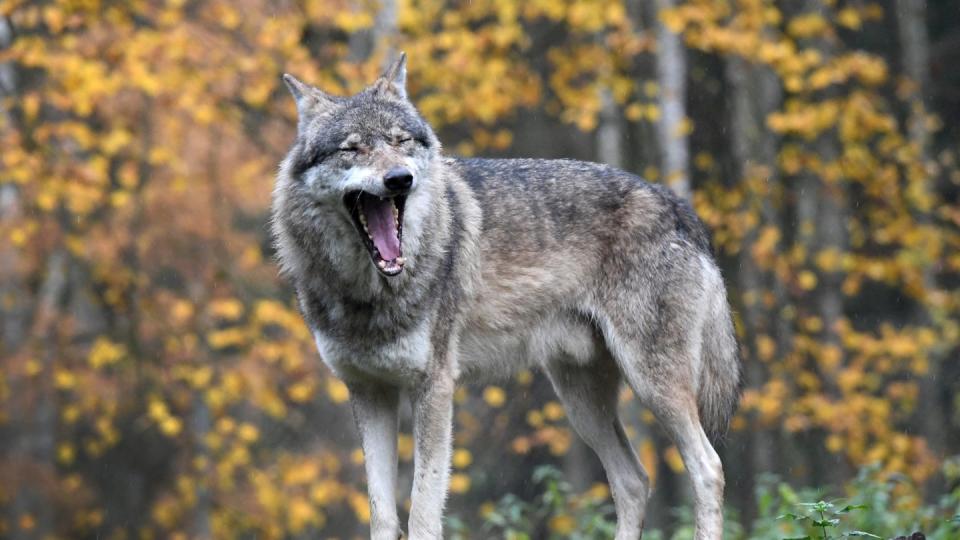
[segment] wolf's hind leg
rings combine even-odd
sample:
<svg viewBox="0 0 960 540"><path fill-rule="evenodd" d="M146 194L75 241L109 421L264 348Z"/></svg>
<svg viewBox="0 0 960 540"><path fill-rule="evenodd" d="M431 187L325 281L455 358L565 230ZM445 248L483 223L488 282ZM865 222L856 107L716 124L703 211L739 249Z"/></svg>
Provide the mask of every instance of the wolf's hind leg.
<svg viewBox="0 0 960 540"><path fill-rule="evenodd" d="M693 485L697 540L718 540L722 538L722 526L723 522L722 509L724 478L720 458L710 443L700 423L695 399L693 393L680 391L670 397L658 396L662 399L647 399L646 403L663 426L671 439L678 448Z"/></svg>
<svg viewBox="0 0 960 540"><path fill-rule="evenodd" d="M691 376L693 362L682 353L665 354L648 351L640 355L640 348L632 348L635 354L625 354L622 349L615 353L622 372L641 403L651 410L670 438L678 448L693 486L696 529L695 540L720 540L722 536L723 519L722 508L724 481L721 461L708 439L699 420L695 386Z"/></svg>
<svg viewBox="0 0 960 540"><path fill-rule="evenodd" d="M371 515L370 526L370 537L374 540L396 540L401 536L396 504L397 462L398 401L398 391L394 388L379 385L361 384L351 384L349 387L354 416L360 436L364 455Z"/></svg>
<svg viewBox="0 0 960 540"><path fill-rule="evenodd" d="M617 513L616 540L636 540L641 537L644 512L649 492L649 480L647 474L628 441L618 415L618 394L620 378L619 372L609 357L605 356L590 364L582 366L560 360L549 363L546 370L556 392L564 405L571 423L582 438L596 453L602 462L611 490Z"/></svg>

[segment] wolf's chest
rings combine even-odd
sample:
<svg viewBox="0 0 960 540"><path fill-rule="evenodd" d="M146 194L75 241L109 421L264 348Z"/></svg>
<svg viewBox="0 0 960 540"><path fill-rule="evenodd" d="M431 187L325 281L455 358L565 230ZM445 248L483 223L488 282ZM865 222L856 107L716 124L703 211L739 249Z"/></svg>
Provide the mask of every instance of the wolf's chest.
<svg viewBox="0 0 960 540"><path fill-rule="evenodd" d="M320 330L313 330L314 339L321 357L337 376L348 381L352 380L375 379L402 385L421 378L427 367L432 350L430 336L429 326L425 321L406 334L388 339L378 339L360 335L352 336L348 339L339 338Z"/></svg>

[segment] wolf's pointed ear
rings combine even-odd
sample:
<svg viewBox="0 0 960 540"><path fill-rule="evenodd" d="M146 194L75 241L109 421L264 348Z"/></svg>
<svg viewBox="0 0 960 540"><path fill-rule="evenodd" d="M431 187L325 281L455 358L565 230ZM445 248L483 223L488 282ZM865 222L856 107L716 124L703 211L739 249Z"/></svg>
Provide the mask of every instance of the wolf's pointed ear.
<svg viewBox="0 0 960 540"><path fill-rule="evenodd" d="M285 73L281 78L295 99L299 115L301 119L310 114L315 114L320 113L329 108L335 103L334 98L315 87L305 83L290 74Z"/></svg>
<svg viewBox="0 0 960 540"><path fill-rule="evenodd" d="M406 86L406 77L407 73L406 66L406 54L402 51L398 58L384 73L378 82L378 86L381 91L392 94L401 99L407 99Z"/></svg>

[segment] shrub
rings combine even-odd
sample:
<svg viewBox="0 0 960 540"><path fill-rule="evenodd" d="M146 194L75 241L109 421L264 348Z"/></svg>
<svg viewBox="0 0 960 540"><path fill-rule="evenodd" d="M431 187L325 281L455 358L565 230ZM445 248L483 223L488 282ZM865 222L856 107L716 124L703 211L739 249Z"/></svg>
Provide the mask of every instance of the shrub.
<svg viewBox="0 0 960 540"><path fill-rule="evenodd" d="M757 516L747 529L733 509L726 509L724 538L732 540L808 539L813 540L832 540L844 538L893 538L919 532L930 540L948 540L960 538L960 456L946 460L943 469L944 481L953 487L932 503L925 503L919 494L919 490L908 478L898 475L882 477L878 467L872 466L861 469L855 479L844 486L834 486L797 488L770 475L760 477L756 493ZM548 539L596 540L613 538L615 530L615 513L606 491L595 488L579 495L553 466L541 466L534 471L533 481L541 493L529 502L511 494L481 508L480 533L476 537L513 540ZM659 530L644 530L646 540L685 540L693 538L693 512L688 506L675 509L673 531L669 534ZM466 518L452 517L447 520L448 532L454 540L471 539Z"/></svg>

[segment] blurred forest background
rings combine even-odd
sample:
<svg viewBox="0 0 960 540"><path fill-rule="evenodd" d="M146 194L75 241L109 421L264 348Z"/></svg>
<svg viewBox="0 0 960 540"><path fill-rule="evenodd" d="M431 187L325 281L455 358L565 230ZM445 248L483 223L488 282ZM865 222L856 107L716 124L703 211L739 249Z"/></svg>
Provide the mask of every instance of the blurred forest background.
<svg viewBox="0 0 960 540"><path fill-rule="evenodd" d="M724 448L728 503L746 522L759 511L753 494L770 472L795 485L840 486L868 463L874 476L902 479L897 491L916 505L956 488L941 466L960 451L960 165L960 6L953 0L347 0L0 0L0 538L363 538L368 514L362 464L344 387L324 369L294 303L292 289L278 279L266 224L274 169L295 135L295 107L279 78L286 71L336 94L359 91L402 49L408 54L410 95L453 154L500 156L569 157L605 162L668 185L691 200L712 230L735 310L747 380L742 404ZM458 390L450 508L464 532L478 527L507 492L526 502L539 494L530 476L538 464L553 464L579 493L606 498L599 462L571 431L543 376L525 372L499 385ZM671 510L689 502L682 464L649 415L624 393L623 408L636 448L656 483L646 525L673 530L678 519ZM539 536L571 534L574 526L562 507L540 526ZM412 447L407 419L400 440L402 484L409 486Z"/></svg>

